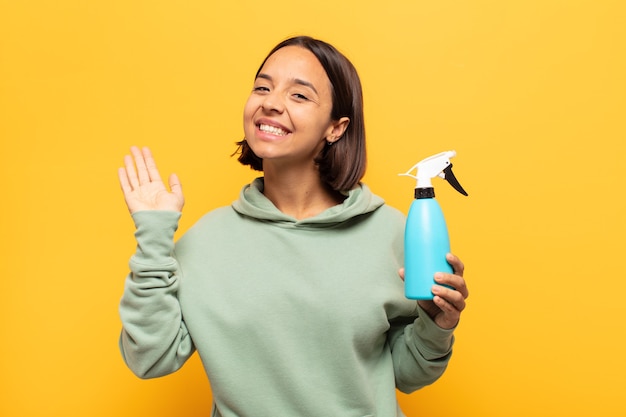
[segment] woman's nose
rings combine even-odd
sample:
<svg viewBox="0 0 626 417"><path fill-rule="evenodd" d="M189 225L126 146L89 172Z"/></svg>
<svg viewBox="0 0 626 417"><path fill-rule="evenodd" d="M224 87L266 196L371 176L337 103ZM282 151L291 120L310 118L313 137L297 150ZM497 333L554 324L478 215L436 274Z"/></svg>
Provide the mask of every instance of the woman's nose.
<svg viewBox="0 0 626 417"><path fill-rule="evenodd" d="M266 111L270 112L274 111L280 113L284 112L284 103L280 94L276 91L272 91L265 95L264 99L261 104L262 108Z"/></svg>

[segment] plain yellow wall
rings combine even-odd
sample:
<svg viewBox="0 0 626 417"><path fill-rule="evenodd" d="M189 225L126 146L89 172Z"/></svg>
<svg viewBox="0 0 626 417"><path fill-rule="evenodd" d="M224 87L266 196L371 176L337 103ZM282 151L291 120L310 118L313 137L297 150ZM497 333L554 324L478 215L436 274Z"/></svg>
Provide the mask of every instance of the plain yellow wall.
<svg viewBox="0 0 626 417"><path fill-rule="evenodd" d="M293 34L309 34L330 41L351 58L359 70L364 85L369 146L368 184L391 204L406 212L412 197L412 181L396 176L427 155L456 148L455 173L470 195L464 198L442 181L435 186L448 220L454 250L466 263L471 296L459 329L451 368L437 384L400 399L409 416L623 416L626 412L623 401L625 360L624 195L626 80L625 6L621 0L533 0L353 1L321 0L313 2L272 1L0 0L0 125L2 300L0 304L0 416L201 416L210 413L210 389L196 356L177 374L149 382L136 379L123 364L116 345L120 326L117 309L129 258L134 249L133 228L117 185L116 170L130 145L151 145L164 174L175 170L183 180L188 201L180 230L184 231L206 211L234 200L241 186L256 175L229 156L242 136L241 113L258 64L273 45Z"/></svg>

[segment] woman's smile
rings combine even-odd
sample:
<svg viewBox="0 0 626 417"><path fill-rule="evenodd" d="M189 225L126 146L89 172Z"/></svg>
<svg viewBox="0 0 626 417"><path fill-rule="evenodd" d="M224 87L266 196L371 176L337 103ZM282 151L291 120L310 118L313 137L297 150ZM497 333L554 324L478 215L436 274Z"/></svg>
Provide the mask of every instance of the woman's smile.
<svg viewBox="0 0 626 417"><path fill-rule="evenodd" d="M256 124L258 132L257 133L260 139L275 139L275 137L284 137L292 133L290 129L275 121L265 118L257 120Z"/></svg>
<svg viewBox="0 0 626 417"><path fill-rule="evenodd" d="M263 131L264 132L279 136L284 136L288 134L289 133L279 128L273 126L262 124L260 125L259 126L259 130Z"/></svg>

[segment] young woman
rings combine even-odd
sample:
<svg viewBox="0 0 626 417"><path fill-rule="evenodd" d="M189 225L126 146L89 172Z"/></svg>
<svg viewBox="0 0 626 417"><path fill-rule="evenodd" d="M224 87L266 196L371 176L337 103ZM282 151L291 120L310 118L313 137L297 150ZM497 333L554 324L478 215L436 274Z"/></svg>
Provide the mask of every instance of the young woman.
<svg viewBox="0 0 626 417"><path fill-rule="evenodd" d="M404 298L402 276L404 215L387 205L360 182L365 170L365 139L360 81L352 64L330 44L307 37L296 37L282 42L271 51L256 74L253 89L244 109L244 138L239 160L264 174L243 188L237 202L206 214L175 244L173 238L184 202L180 181L172 174L167 191L148 148L132 148L119 175L122 190L136 226L137 247L120 306L123 328L120 340L121 353L129 367L141 378L159 377L178 370L197 349L211 384L214 401L213 416L227 417L326 416L401 416L394 390L410 392L433 382L444 372L451 355L453 333L468 295L459 258L448 255L455 274L437 274L439 285L433 286L434 300L417 302Z"/></svg>

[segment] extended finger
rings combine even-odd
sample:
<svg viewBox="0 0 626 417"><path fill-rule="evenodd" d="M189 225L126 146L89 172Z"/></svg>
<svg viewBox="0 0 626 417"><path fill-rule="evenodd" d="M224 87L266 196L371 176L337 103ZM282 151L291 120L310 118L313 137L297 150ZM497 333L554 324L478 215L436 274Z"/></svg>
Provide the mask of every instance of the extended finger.
<svg viewBox="0 0 626 417"><path fill-rule="evenodd" d="M139 184L135 167L135 164L132 157L127 154L124 159L126 178L132 190L137 188Z"/></svg>
<svg viewBox="0 0 626 417"><path fill-rule="evenodd" d="M153 157L149 148L145 146L142 150L142 152L148 176L151 181L155 181L162 182L160 174L157 168L156 163Z"/></svg>
<svg viewBox="0 0 626 417"><path fill-rule="evenodd" d="M138 180L138 184L144 184L150 182L150 179L146 165L146 162L144 158L144 154L140 151L138 147L134 146L130 148L133 156L136 169L136 173Z"/></svg>
<svg viewBox="0 0 626 417"><path fill-rule="evenodd" d="M118 174L119 182L123 192L125 195L131 192L132 190L132 186L130 185L128 176L126 168L119 168L118 170Z"/></svg>

